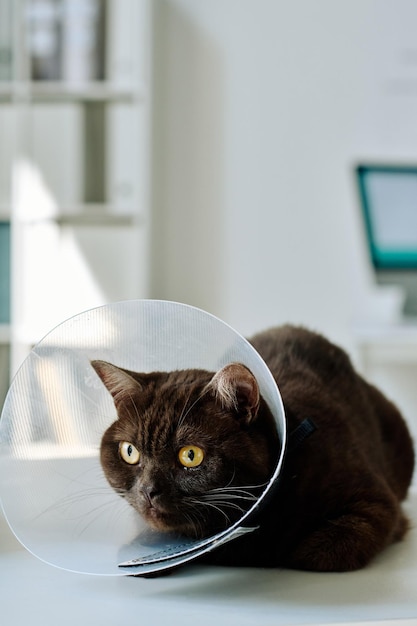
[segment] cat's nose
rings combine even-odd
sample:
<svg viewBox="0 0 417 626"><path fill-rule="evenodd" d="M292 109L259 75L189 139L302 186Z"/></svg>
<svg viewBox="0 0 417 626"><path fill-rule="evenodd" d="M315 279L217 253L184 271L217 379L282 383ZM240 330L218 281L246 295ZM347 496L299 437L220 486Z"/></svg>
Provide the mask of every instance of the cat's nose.
<svg viewBox="0 0 417 626"><path fill-rule="evenodd" d="M156 498L161 494L161 490L160 490L154 485L145 485L141 487L141 492L151 506L153 505Z"/></svg>

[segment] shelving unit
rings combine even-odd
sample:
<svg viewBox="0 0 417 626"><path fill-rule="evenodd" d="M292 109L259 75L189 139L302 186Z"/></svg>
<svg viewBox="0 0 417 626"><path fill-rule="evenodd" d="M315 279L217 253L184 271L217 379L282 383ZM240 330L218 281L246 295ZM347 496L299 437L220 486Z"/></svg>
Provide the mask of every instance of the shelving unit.
<svg viewBox="0 0 417 626"><path fill-rule="evenodd" d="M9 375L13 375L34 344L59 323L79 312L112 301L148 296L149 171L149 44L150 0L0 0L0 144L0 221L9 221L11 235L10 248L11 284L9 320L0 320L0 409L9 381Z"/></svg>

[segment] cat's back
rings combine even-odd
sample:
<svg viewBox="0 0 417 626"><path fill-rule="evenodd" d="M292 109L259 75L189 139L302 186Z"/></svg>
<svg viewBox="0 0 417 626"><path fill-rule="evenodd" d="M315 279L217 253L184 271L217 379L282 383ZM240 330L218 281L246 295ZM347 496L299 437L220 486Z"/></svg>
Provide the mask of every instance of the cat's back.
<svg viewBox="0 0 417 626"><path fill-rule="evenodd" d="M349 358L344 351L321 335L301 327L289 325L284 325L263 331L251 338L250 342L264 359L275 378L279 377L284 378L290 373L304 373L304 375L313 375L330 383L335 379L339 379L345 383L355 380L355 374Z"/></svg>
<svg viewBox="0 0 417 626"><path fill-rule="evenodd" d="M382 470L393 489L400 497L404 497L410 482L414 466L413 444L405 420L395 405L377 389L362 378L355 370L346 352L319 334L300 327L286 325L266 330L249 340L265 361L276 381L281 393L290 429L295 427L307 414L314 419L321 431L321 444L336 452L343 459L344 449L356 449L372 465Z"/></svg>

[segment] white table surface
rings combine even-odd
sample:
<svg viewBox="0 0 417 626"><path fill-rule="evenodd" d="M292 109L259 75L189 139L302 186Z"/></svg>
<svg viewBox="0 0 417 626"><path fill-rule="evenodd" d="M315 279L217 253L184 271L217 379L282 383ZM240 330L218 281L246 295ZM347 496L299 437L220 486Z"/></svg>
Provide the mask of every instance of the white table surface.
<svg viewBox="0 0 417 626"><path fill-rule="evenodd" d="M127 626L135 624L205 626L322 624L372 621L374 625L417 624L417 492L409 500L406 507L415 524L405 541L389 548L367 568L358 572L342 574L326 574L276 570L221 568L195 565L184 568L169 576L153 579L143 579L128 577L106 577L75 574L55 568L40 561L21 547L0 514L0 624L18 626L25 624L36 626L87 624Z"/></svg>

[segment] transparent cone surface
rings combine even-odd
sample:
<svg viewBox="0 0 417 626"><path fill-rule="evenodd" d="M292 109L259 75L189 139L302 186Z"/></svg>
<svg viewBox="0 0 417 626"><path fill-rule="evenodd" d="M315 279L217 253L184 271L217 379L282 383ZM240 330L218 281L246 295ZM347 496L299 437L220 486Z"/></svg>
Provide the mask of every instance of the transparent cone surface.
<svg viewBox="0 0 417 626"><path fill-rule="evenodd" d="M150 535L138 514L113 491L104 477L99 460L100 439L103 433L116 418L116 411L110 395L91 367L91 359L102 359L131 370L143 372L198 368L216 371L230 362L242 362L252 371L275 418L282 446L274 476L254 507L264 498L280 472L286 438L284 414L278 389L265 363L247 341L225 323L201 310L174 302L140 300L116 303L85 312L68 320L49 333L31 352L14 379L5 402L0 424L0 497L5 515L15 535L27 549L46 562L72 571L105 575L125 575L133 572L117 565L132 558L151 562L146 571L159 570L152 563L152 554L163 552L167 558L180 562L193 558L220 540L209 538L201 544L185 541L178 547L178 541L167 535ZM223 536L234 533L249 512Z"/></svg>

